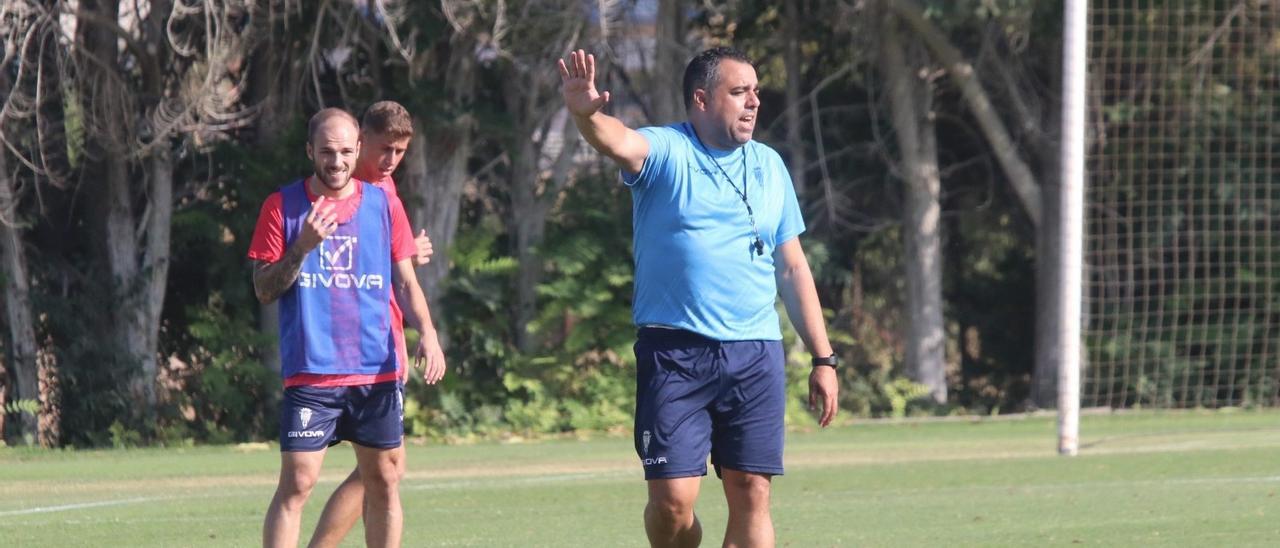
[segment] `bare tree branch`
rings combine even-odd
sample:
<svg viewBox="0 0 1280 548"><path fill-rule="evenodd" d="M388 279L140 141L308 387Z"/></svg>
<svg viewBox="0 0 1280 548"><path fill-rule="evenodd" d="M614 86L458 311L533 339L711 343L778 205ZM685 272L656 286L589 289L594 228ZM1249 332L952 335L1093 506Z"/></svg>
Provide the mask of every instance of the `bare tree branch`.
<svg viewBox="0 0 1280 548"><path fill-rule="evenodd" d="M995 154L1028 215L1034 224L1039 225L1043 215L1040 188L1030 169L1017 153L1017 149L1003 123L999 118L983 86L974 76L974 70L956 47L949 42L940 30L924 17L918 6L909 0L889 0L888 4L892 11L917 34L945 67L960 88L963 96L991 145Z"/></svg>

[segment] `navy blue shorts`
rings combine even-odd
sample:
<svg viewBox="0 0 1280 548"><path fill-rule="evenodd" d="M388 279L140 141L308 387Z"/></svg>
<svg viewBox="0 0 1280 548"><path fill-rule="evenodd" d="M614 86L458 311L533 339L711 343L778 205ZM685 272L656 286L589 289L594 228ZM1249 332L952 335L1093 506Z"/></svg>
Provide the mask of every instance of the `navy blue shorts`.
<svg viewBox="0 0 1280 548"><path fill-rule="evenodd" d="M646 479L663 479L706 475L708 454L719 475L721 468L774 475L783 474L785 395L785 360L781 341L754 340L720 342L687 331L658 328L641 328L634 348L637 361L637 402L634 434L636 451L644 467Z"/></svg>
<svg viewBox="0 0 1280 548"><path fill-rule="evenodd" d="M403 427L403 391L399 382L391 381L370 385L334 387L297 386L285 388L280 408L280 451L312 452L322 450L343 440L367 447L385 449L398 447L402 443Z"/></svg>

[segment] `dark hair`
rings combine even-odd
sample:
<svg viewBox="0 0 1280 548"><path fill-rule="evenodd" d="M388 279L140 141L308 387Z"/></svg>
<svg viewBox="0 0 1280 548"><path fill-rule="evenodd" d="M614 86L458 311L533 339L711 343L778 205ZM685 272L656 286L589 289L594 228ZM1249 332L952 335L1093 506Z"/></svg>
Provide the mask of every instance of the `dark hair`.
<svg viewBox="0 0 1280 548"><path fill-rule="evenodd" d="M742 51L732 47L717 47L700 52L687 65L683 78L683 96L686 110L691 108L693 101L693 94L696 89L710 90L718 81L718 69L721 61L726 58L752 65L753 61Z"/></svg>
<svg viewBox="0 0 1280 548"><path fill-rule="evenodd" d="M336 118L340 118L345 119L350 122L353 127L358 129L358 122L355 117L343 109L337 108L326 108L319 111L312 116L308 123L308 143L313 142L314 136L319 127L331 119Z"/></svg>
<svg viewBox="0 0 1280 548"><path fill-rule="evenodd" d="M380 101L370 106L365 112L361 121L361 129L368 132L383 135L392 139L400 139L412 137L414 133L412 119L406 109L400 104L394 101Z"/></svg>

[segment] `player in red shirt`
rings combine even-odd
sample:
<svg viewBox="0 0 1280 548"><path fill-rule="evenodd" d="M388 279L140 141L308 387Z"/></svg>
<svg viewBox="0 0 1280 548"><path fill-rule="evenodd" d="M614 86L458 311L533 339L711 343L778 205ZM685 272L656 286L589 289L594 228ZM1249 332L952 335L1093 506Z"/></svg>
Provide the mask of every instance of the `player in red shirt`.
<svg viewBox="0 0 1280 548"><path fill-rule="evenodd" d="M354 172L354 178L376 185L389 196L393 208L403 209L392 175L402 160L413 135L412 119L404 107L395 101L381 101L370 106L361 119L361 149ZM314 547L337 546L361 516L364 499L364 488L358 466L331 495L318 522L309 546ZM398 350L403 353L405 348L401 310L393 295L391 304L392 324ZM428 262L432 253L431 242L423 230L414 240L417 253L414 258L415 265L421 266ZM398 475L403 476L405 463L403 444L396 450L400 452ZM398 238L409 239L413 236L406 224Z"/></svg>

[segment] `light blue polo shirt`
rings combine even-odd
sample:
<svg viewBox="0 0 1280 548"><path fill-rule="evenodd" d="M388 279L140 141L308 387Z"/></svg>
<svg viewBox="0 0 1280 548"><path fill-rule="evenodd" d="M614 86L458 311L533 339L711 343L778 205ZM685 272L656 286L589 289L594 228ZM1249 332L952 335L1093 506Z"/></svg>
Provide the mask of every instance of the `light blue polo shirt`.
<svg viewBox="0 0 1280 548"><path fill-rule="evenodd" d="M664 325L688 330L716 340L781 340L780 322L774 305L777 294L773 256L774 249L806 230L789 174L779 155L771 148L754 140L729 152L700 147L689 123L643 128L638 131L649 143L649 153L639 174L623 174L623 181L631 188L633 199L633 231L636 268L633 318L637 325ZM738 193L746 180L746 192L765 252L758 256L751 245L755 239L747 209Z"/></svg>

